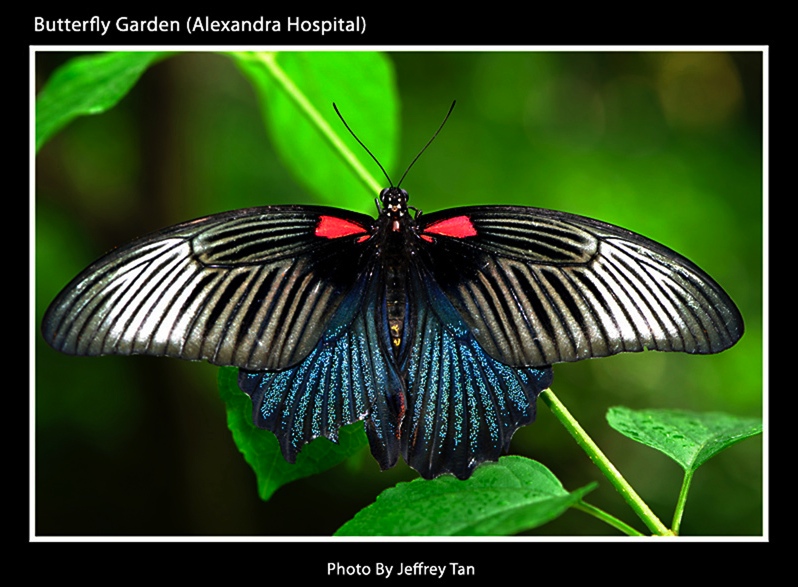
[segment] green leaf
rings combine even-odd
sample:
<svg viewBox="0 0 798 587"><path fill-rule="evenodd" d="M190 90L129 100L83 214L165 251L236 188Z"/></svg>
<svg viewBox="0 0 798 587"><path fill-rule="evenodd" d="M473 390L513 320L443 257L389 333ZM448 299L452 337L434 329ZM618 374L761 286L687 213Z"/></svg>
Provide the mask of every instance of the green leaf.
<svg viewBox="0 0 798 587"><path fill-rule="evenodd" d="M277 489L292 481L319 473L333 467L364 448L368 443L361 421L339 429L339 440L337 444L325 438L319 438L306 445L299 454L294 465L285 461L280 450L279 444L274 434L255 426L252 416L253 410L251 399L239 389L237 384L238 370L233 368L225 367L220 369L218 379L220 394L227 408L228 426L239 449L256 474L259 495L264 500L268 500Z"/></svg>
<svg viewBox="0 0 798 587"><path fill-rule="evenodd" d="M75 58L67 62L53 74L39 93L36 103L36 150L38 151L45 142L75 118L79 116L102 113L117 104L130 90L149 66L169 54L162 52L112 52Z"/></svg>
<svg viewBox="0 0 798 587"><path fill-rule="evenodd" d="M743 418L721 413L700 413L672 410L643 410L637 411L622 407L612 407L607 414L607 419L610 426L622 434L636 441L661 451L676 461L687 471L693 471L719 452L744 439L762 432L762 420L757 418Z"/></svg>
<svg viewBox="0 0 798 587"><path fill-rule="evenodd" d="M282 159L300 183L312 191L326 203L341 207L373 212L374 188L385 183L377 166L368 154L350 135L334 111L332 104L336 103L349 125L388 171L394 165L398 148L399 100L391 61L384 54L369 52L305 52L260 54L236 53L231 55L251 81L258 94L269 133ZM319 120L312 119L316 114L342 142L371 178L365 180L352 171L341 148L331 147L330 139L320 132Z"/></svg>
<svg viewBox="0 0 798 587"><path fill-rule="evenodd" d="M359 512L336 532L336 536L393 535L431 536L480 535L509 535L539 526L559 516L596 486L591 484L569 494L549 470L538 462L518 456L504 456L496 463L481 465L468 480L462 481L448 475L429 480L418 479L397 485L382 492L375 502Z"/></svg>

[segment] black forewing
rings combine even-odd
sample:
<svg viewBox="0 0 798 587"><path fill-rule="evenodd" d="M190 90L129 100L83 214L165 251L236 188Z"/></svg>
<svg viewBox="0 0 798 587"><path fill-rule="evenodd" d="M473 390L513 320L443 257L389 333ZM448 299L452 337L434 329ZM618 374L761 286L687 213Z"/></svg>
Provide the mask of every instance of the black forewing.
<svg viewBox="0 0 798 587"><path fill-rule="evenodd" d="M289 206L252 208L205 217L156 232L109 253L77 276L58 296L47 310L42 327L44 337L55 349L77 355L140 354L196 360L204 359L219 365L230 365L253 370L286 368L304 359L318 342L339 305L356 282L363 265L358 258L364 253L355 234L334 238L322 238L315 233L322 216L340 218L363 228L364 234L374 221L368 216L331 208Z"/></svg>
<svg viewBox="0 0 798 587"><path fill-rule="evenodd" d="M687 259L656 242L616 226L580 216L536 208L494 206L457 208L419 217L419 233L432 227L427 240L420 241L421 256L486 353L511 366L540 366L647 349L696 353L716 353L733 345L743 333L743 321L734 303L715 281ZM433 225L447 219L465 217L474 235L436 235Z"/></svg>

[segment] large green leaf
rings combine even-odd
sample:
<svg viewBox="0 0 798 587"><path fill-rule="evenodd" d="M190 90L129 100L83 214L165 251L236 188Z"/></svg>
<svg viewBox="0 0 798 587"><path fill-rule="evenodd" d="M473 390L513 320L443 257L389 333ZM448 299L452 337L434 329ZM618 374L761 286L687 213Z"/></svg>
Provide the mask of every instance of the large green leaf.
<svg viewBox="0 0 798 587"><path fill-rule="evenodd" d="M693 471L719 452L740 441L762 432L762 420L757 418L743 418L721 413L700 413L672 410L643 410L637 411L622 407L612 407L607 414L607 419L610 426L622 434L636 441L661 451L676 461L687 471Z"/></svg>
<svg viewBox="0 0 798 587"><path fill-rule="evenodd" d="M275 434L259 428L252 421L252 403L249 397L237 387L237 369L226 367L220 369L218 381L221 396L227 408L228 426L232 432L235 443L256 474L259 494L263 500L268 500L275 491L289 482L319 473L338 464L365 447L368 443L362 424L359 422L340 428L338 444L334 443L325 438L319 438L306 445L299 454L295 464L289 464L283 458Z"/></svg>
<svg viewBox="0 0 798 587"><path fill-rule="evenodd" d="M384 54L369 52L288 52L272 54L232 54L239 66L252 82L258 94L269 133L283 160L298 180L328 204L370 212L374 211L373 200L377 195L349 167L341 150L333 147L301 104L310 107L343 142L358 161L381 185L385 183L374 161L350 135L334 111L333 102L337 105L349 125L363 142L369 147L388 171L394 166L398 149L399 103L392 64Z"/></svg>
<svg viewBox="0 0 798 587"><path fill-rule="evenodd" d="M113 107L127 94L147 68L157 61L167 56L165 52L111 52L74 58L62 66L53 74L39 93L36 103L36 150L61 129L78 116L101 113Z"/></svg>
<svg viewBox="0 0 798 587"><path fill-rule="evenodd" d="M595 483L569 493L549 470L538 462L518 456L504 456L496 463L481 465L468 480L462 481L448 474L429 481L421 479L399 484L382 492L374 503L359 512L336 532L337 536L389 535L431 536L483 535L509 535L539 526L559 516L595 487Z"/></svg>

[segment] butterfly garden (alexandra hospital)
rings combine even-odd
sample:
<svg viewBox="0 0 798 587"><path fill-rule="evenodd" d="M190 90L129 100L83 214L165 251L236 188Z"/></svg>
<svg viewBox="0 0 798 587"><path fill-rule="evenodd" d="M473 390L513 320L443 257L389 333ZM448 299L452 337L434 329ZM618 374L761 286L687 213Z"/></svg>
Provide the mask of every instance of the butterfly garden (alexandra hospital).
<svg viewBox="0 0 798 587"><path fill-rule="evenodd" d="M551 364L651 349L706 355L731 347L743 333L743 318L716 280L672 250L636 234L583 216L545 210L540 202L498 185L481 201L472 196L441 212L416 186L415 177L450 134L463 101L434 144L401 183L381 192L377 219L343 208L370 209L350 201L375 183L368 170L377 166L349 136L316 90L350 94L353 114L337 99L350 127L386 168L401 166L387 137L396 132L396 115L383 105L383 122L367 122L364 93L321 84L333 59L354 59L350 54L233 55L233 59L261 94L266 122L282 159L302 158L302 182L319 185L323 206L270 196L268 202L249 202L238 212L209 211L200 218L116 248L67 287L44 318L43 334L54 347L75 355L144 354L206 360L221 366L220 383L235 443L257 474L261 497L276 500L282 483L325 470L344 459L362 469L363 426L371 452L384 470L402 458L428 479L390 489L392 499L409 493L430 506L427 525L400 527L379 514L379 501L342 526L338 533L428 533L503 534L532 529L574 507L590 510L594 477L565 489L539 462L558 473L557 466L535 455L533 440L523 454L535 459L502 458L496 465L479 465L515 448L518 427L551 415L536 398L551 382ZM723 448L761 429L754 420L679 410L657 412L650 409L686 405L650 401L638 411L610 410L611 427L671 456L684 468L685 489L697 467ZM452 484L467 497L469 484L496 483L507 470L526 492L551 484L550 492L512 504L520 513L509 524L499 504L478 520L445 520L435 483ZM132 68L157 70L163 55L111 55L93 64L136 82ZM554 394L564 368L557 368L552 386L540 397L583 446L589 440ZM658 428L674 427L692 440L692 454L641 437ZM670 532L638 494L631 505L650 533ZM593 516L630 535L640 532L609 512L596 508ZM392 76L389 60L372 54L357 56L389 81ZM677 367L660 372L676 396L682 382ZM263 453L275 450L291 463L263 465ZM350 177L319 159L322 146ZM281 132L292 116L310 130ZM36 119L54 118L43 95ZM685 504L680 498L672 530L678 530ZM509 486L496 503L518 495L519 486ZM455 174L453 187L466 179L465 166ZM116 379L99 377L97 382L113 390ZM608 483L629 487L620 474ZM604 456L597 447L591 457L601 463ZM174 400L189 405L195 398L181 396ZM353 152L358 164L344 163Z"/></svg>

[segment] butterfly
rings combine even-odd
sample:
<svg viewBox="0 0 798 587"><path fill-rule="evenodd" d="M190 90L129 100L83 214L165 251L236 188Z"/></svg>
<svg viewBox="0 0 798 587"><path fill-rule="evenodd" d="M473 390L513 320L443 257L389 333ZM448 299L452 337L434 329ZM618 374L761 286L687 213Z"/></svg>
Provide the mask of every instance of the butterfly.
<svg viewBox="0 0 798 587"><path fill-rule="evenodd" d="M408 191L392 185L379 193L377 217L331 207L294 205L257 207L216 214L163 229L110 252L78 275L54 300L43 317L42 335L53 348L72 355L155 355L239 367L238 387L252 398L255 424L276 434L284 458L292 464L305 443L322 436L336 442L339 428L362 419L373 455L383 470L395 466L400 456L426 479L449 473L466 480L481 462L497 460L518 428L535 420L537 396L552 383L552 364L647 350L716 353L732 346L744 334L741 313L722 288L696 265L663 245L612 224L564 212L517 206L462 207L424 214L408 205Z"/></svg>

